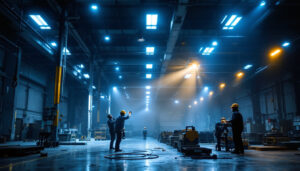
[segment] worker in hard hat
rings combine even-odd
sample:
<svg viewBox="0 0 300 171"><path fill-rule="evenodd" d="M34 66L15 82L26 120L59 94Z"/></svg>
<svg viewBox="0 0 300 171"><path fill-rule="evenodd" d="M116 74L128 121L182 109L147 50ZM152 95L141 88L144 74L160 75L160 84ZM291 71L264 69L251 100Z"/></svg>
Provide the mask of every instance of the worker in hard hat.
<svg viewBox="0 0 300 171"><path fill-rule="evenodd" d="M147 129L148 128L144 127L143 132L143 137L145 141L147 137Z"/></svg>
<svg viewBox="0 0 300 171"><path fill-rule="evenodd" d="M237 103L233 103L231 106L232 112L232 118L230 122L231 124L233 136L234 146L235 144L235 150L231 153L240 154L244 154L244 149L241 135L244 127L243 122L243 118L240 112L239 111L239 105Z"/></svg>
<svg viewBox="0 0 300 171"><path fill-rule="evenodd" d="M111 114L108 114L107 116L108 120L107 123L108 126L111 139L110 144L110 150L114 149L113 145L115 138L115 120Z"/></svg>
<svg viewBox="0 0 300 171"><path fill-rule="evenodd" d="M217 122L215 126L215 134L217 141L216 149L217 151L221 151L221 142L222 138L224 139L225 147L226 151L229 151L227 136L228 135L228 131L227 127L228 125L225 117L222 117L221 120L221 122Z"/></svg>
<svg viewBox="0 0 300 171"><path fill-rule="evenodd" d="M120 149L121 138L122 139L123 132L122 132L124 129L125 120L129 119L130 115L131 117L132 112L130 111L128 115L128 116L125 117L126 112L123 109L120 113L120 115L116 120L115 130L117 137L116 143L115 146L115 152L119 152L123 150Z"/></svg>

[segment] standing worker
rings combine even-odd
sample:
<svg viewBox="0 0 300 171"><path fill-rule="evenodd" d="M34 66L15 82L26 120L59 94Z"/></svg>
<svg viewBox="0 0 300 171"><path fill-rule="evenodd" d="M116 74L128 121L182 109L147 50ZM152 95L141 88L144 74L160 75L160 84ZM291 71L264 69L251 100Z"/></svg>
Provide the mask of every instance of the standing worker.
<svg viewBox="0 0 300 171"><path fill-rule="evenodd" d="M147 136L147 129L148 128L144 127L143 134L144 140L146 140Z"/></svg>
<svg viewBox="0 0 300 171"><path fill-rule="evenodd" d="M108 125L111 139L110 144L110 150L114 149L113 146L113 145L115 138L115 120L111 114L108 114L107 117L108 118L107 125Z"/></svg>
<svg viewBox="0 0 300 171"><path fill-rule="evenodd" d="M123 109L120 113L120 115L116 120L115 130L117 135L117 138L115 148L115 152L121 152L122 150L120 149L120 145L123 133L124 128L125 120L129 119L130 115L131 117L132 112L130 111L128 115L128 116L125 117L126 112Z"/></svg>
<svg viewBox="0 0 300 171"><path fill-rule="evenodd" d="M232 120L230 121L232 129L234 145L235 145L235 150L231 153L240 154L244 154L244 149L241 135L243 130L244 125L243 124L243 118L240 112L239 111L239 105L237 103L233 103L231 106L232 112Z"/></svg>

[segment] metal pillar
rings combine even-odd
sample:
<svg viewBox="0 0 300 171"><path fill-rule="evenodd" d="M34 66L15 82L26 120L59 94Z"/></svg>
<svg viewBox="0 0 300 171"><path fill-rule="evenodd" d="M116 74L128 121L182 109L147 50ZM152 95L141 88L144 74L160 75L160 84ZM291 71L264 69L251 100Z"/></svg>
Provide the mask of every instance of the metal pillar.
<svg viewBox="0 0 300 171"><path fill-rule="evenodd" d="M111 94L109 90L108 101L108 113L106 114L111 114Z"/></svg>
<svg viewBox="0 0 300 171"><path fill-rule="evenodd" d="M90 62L90 77L89 88L88 105L88 134L87 138L90 139L91 137L92 128L91 127L92 123L92 119L93 105L93 74L94 76L93 67L93 58Z"/></svg>
<svg viewBox="0 0 300 171"><path fill-rule="evenodd" d="M58 136L59 116L59 107L61 95L62 80L63 70L63 62L65 57L66 59L66 50L68 30L67 29L68 25L67 24L67 13L64 7L63 10L61 14L60 23L58 49L57 53L56 66L55 84L54 97L54 107L56 112L55 112L54 116L52 129L51 134L51 138L52 142L58 142Z"/></svg>

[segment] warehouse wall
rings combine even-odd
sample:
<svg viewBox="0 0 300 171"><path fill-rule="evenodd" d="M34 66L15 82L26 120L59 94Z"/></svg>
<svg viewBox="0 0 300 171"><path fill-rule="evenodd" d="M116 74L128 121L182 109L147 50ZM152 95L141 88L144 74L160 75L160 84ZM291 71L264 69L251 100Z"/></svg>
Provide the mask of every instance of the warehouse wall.
<svg viewBox="0 0 300 171"><path fill-rule="evenodd" d="M247 82L237 87L232 87L226 90L227 92L217 97L218 99L212 104L225 113L223 116L230 120L231 114L230 109L230 105L235 102L239 103L240 107L240 112L243 114L244 122L250 123L245 127L245 132L256 132L267 131L271 129L274 125L282 132L287 133L288 130L292 129L293 121L297 114L297 109L295 93L295 89L300 87L295 87L293 79L290 74L276 79L265 79L265 81L260 80L260 79L264 77L257 77L260 81L256 80L251 80L256 84L251 84ZM213 122L211 123L210 128L212 131L214 128L214 123L218 122L222 116L221 117L219 113L212 109L212 116L214 116ZM270 123L274 121L274 124Z"/></svg>

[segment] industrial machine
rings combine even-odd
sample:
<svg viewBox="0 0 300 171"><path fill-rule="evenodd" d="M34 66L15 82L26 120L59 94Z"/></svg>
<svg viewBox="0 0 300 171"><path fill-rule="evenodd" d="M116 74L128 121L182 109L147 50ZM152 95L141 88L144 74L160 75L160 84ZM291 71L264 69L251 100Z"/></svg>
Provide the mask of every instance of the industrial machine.
<svg viewBox="0 0 300 171"><path fill-rule="evenodd" d="M162 131L158 139L160 141L158 142L165 143L167 144L169 141L169 137L173 135L173 132L164 131L163 133Z"/></svg>
<svg viewBox="0 0 300 171"><path fill-rule="evenodd" d="M42 126L41 130L39 134L39 139L37 143L38 146L47 147L55 147L59 145L59 143L58 141L54 141L50 140L51 136L52 133L51 133L53 125L53 122L55 118L56 109L54 108L45 108L43 114L43 119Z"/></svg>
<svg viewBox="0 0 300 171"><path fill-rule="evenodd" d="M75 141L77 137L78 129L75 129L70 128L66 129L60 129L59 138L60 141Z"/></svg>
<svg viewBox="0 0 300 171"><path fill-rule="evenodd" d="M191 156L201 156L207 158L211 156L211 154L212 150L207 148L201 148L199 144L199 133L196 131L194 126L186 126L186 128L179 136L178 146L177 147L178 151L183 153L186 155Z"/></svg>
<svg viewBox="0 0 300 171"><path fill-rule="evenodd" d="M105 124L101 124L99 129L94 130L94 137L96 141L102 140L106 140L107 138L107 132L108 134L107 128Z"/></svg>

